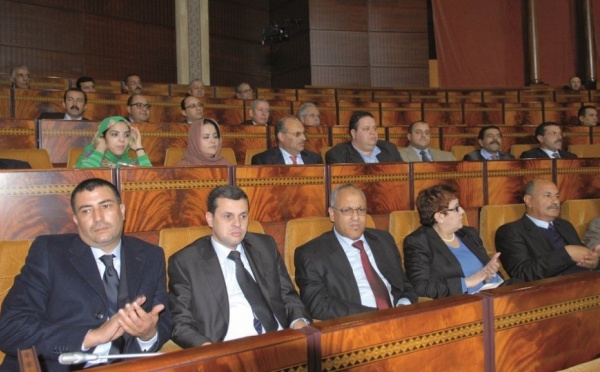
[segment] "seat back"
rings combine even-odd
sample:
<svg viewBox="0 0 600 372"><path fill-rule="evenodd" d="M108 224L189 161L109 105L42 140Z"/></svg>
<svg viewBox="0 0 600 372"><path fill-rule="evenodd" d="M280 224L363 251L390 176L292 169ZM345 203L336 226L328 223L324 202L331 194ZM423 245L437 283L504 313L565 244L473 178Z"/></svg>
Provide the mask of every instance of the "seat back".
<svg viewBox="0 0 600 372"><path fill-rule="evenodd" d="M285 263L293 283L295 285L295 276L294 253L297 248L326 232L332 229L332 224L329 217L306 217L308 218L293 219L288 221L286 227L284 251L284 257ZM371 216L367 214L366 219L366 227L373 228L375 227L374 222Z"/></svg>
<svg viewBox="0 0 600 372"><path fill-rule="evenodd" d="M521 155L524 151L527 151L540 146L537 144L513 144L510 149L510 153L517 159L519 159Z"/></svg>
<svg viewBox="0 0 600 372"><path fill-rule="evenodd" d="M85 148L78 147L74 147L69 149L67 164L67 168L74 168L76 164L78 159L83 152Z"/></svg>
<svg viewBox="0 0 600 372"><path fill-rule="evenodd" d="M508 205L486 205L482 207L480 215L480 236L486 249L488 254L496 252L495 241L495 233L499 227L507 223L515 221L522 217L526 210L525 205L523 204L510 204Z"/></svg>
<svg viewBox="0 0 600 372"><path fill-rule="evenodd" d="M10 149L6 150L0 150L0 158L11 159L17 160L24 161L29 163L32 169L51 169L53 168L49 153L46 149Z"/></svg>
<svg viewBox="0 0 600 372"><path fill-rule="evenodd" d="M245 165L251 165L251 161L253 156L259 153L266 151L266 149L247 149L246 152L245 161Z"/></svg>
<svg viewBox="0 0 600 372"><path fill-rule="evenodd" d="M323 146L320 151L322 159L323 159L324 164L326 160L326 155L327 151L328 151L333 147L331 146Z"/></svg>
<svg viewBox="0 0 600 372"><path fill-rule="evenodd" d="M451 152L455 158L455 159L459 161L463 160L464 156L469 153L476 150L477 148L476 146L470 145L455 145L451 147Z"/></svg>
<svg viewBox="0 0 600 372"><path fill-rule="evenodd" d="M600 157L600 144L575 144L568 147L568 151L573 153L580 158L596 158Z"/></svg>
<svg viewBox="0 0 600 372"><path fill-rule="evenodd" d="M586 200L568 200L561 204L561 218L562 218L572 223L582 241L588 225L591 220L600 215L600 199L588 199Z"/></svg>
<svg viewBox="0 0 600 372"><path fill-rule="evenodd" d="M223 147L221 150L221 156L226 160L233 166L237 165L237 161L235 153L233 149L229 147Z"/></svg>
<svg viewBox="0 0 600 372"><path fill-rule="evenodd" d="M165 157L164 166L175 166L178 162L182 160L185 152L186 148L173 147L169 147L166 151ZM221 149L221 156L226 160L232 165L236 166L236 157L234 152L232 148L225 147Z"/></svg>

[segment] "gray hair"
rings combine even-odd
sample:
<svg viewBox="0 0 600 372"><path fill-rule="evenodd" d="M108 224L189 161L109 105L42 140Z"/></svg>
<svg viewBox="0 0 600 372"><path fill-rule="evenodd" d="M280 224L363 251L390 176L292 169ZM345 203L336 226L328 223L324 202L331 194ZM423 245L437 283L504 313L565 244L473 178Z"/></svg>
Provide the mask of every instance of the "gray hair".
<svg viewBox="0 0 600 372"><path fill-rule="evenodd" d="M313 103L303 103L299 108L298 117L301 117L307 115L306 113L309 108L314 108L318 110L317 106Z"/></svg>
<svg viewBox="0 0 600 372"><path fill-rule="evenodd" d="M359 192L363 197L366 201L366 197L363 191L359 188L353 184L348 183L340 186L333 190L330 195L329 201L329 205L331 208L335 208L335 203L337 199L338 193L346 189L353 189Z"/></svg>

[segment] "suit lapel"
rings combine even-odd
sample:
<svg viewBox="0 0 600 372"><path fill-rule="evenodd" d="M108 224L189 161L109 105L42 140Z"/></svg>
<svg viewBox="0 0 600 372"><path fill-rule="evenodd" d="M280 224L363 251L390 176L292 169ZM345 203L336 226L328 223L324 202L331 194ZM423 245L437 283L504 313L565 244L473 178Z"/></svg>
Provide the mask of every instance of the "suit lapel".
<svg viewBox="0 0 600 372"><path fill-rule="evenodd" d="M554 249L538 229L538 226L532 221L528 218L525 213L521 219L528 237L532 243L531 245L535 247L539 247L547 251L553 251ZM543 152L542 150L539 151Z"/></svg>
<svg viewBox="0 0 600 372"><path fill-rule="evenodd" d="M218 306L225 319L229 319L229 307L227 291L222 269L214 248L211 243L210 236L207 236L205 241L201 242L197 249L201 259L203 262L197 267L202 269L197 271L197 276L204 276L197 279L207 283L207 287L214 297L214 301ZM194 294L202 298L204 294Z"/></svg>
<svg viewBox="0 0 600 372"><path fill-rule="evenodd" d="M126 292L119 291L119 305L124 306L121 301L129 302L135 299L139 292L145 268L146 256L139 247L126 243L124 239L122 240L121 253L122 265L125 269L125 272L121 276L120 288L123 287L127 288Z"/></svg>
<svg viewBox="0 0 600 372"><path fill-rule="evenodd" d="M332 228L327 234L326 246L323 247L324 252L324 256L328 259L331 269L340 273L342 281L347 283L347 287L351 292L351 296L350 301L356 302L360 302L360 294L358 291L358 286L348 259Z"/></svg>
<svg viewBox="0 0 600 372"><path fill-rule="evenodd" d="M90 286L103 300L108 308L107 298L104 286L101 278L99 274L98 266L96 263L90 247L83 242L80 238L74 240L72 245L69 250L71 256L70 261L73 266L75 271L79 273L83 280L87 282Z"/></svg>
<svg viewBox="0 0 600 372"><path fill-rule="evenodd" d="M285 161L281 152L278 147L273 149L272 154L273 164L285 164Z"/></svg>
<svg viewBox="0 0 600 372"><path fill-rule="evenodd" d="M462 272L462 267L455 255L451 252L449 247L442 241L441 237L437 234L433 228L429 227L425 227L426 231L427 239L430 243L433 249L434 249L450 263L449 267L459 267Z"/></svg>

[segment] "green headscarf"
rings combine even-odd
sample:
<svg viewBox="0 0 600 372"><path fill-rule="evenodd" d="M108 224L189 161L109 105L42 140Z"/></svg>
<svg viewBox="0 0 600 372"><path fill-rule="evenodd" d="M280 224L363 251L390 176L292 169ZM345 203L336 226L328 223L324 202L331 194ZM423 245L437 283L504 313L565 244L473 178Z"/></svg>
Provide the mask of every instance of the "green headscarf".
<svg viewBox="0 0 600 372"><path fill-rule="evenodd" d="M102 120L94 137L91 143L86 146L84 150L83 156L87 158L93 154L95 150L94 144L97 138L104 137L108 129L120 122L124 122L130 128L130 122L122 116L111 116L113 117L108 117ZM130 145L128 144L124 152L120 157L110 152L107 147L102 160L102 167L119 168L122 164L137 165L137 159L132 159L129 155Z"/></svg>

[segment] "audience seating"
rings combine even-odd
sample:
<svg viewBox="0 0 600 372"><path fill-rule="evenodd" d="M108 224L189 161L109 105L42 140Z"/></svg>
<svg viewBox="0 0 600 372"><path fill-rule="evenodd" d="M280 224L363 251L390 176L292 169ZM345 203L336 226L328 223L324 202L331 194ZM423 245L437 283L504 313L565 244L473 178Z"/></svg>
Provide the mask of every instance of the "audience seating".
<svg viewBox="0 0 600 372"><path fill-rule="evenodd" d="M467 154L478 149L478 147L477 146L465 145L456 145L451 147L451 152L457 161L461 161L464 157Z"/></svg>
<svg viewBox="0 0 600 372"><path fill-rule="evenodd" d="M69 151L67 161L67 168L74 168L79 158L83 152L85 148L78 147L74 147L69 149Z"/></svg>
<svg viewBox="0 0 600 372"><path fill-rule="evenodd" d="M17 119L0 119L0 149L35 149L37 146L36 123L34 120ZM7 118L11 114L3 115L2 108L3 101L2 90L0 90L0 117L6 116Z"/></svg>
<svg viewBox="0 0 600 372"><path fill-rule="evenodd" d="M0 158L11 159L25 161L29 163L32 169L52 169L53 167L48 152L44 149L16 149L14 150L0 150Z"/></svg>
<svg viewBox="0 0 600 372"><path fill-rule="evenodd" d="M246 150L245 161L244 165L251 165L251 161L253 156L262 152L266 151L268 149L262 148L264 149L248 149Z"/></svg>
<svg viewBox="0 0 600 372"><path fill-rule="evenodd" d="M524 151L526 151L539 147L539 144L515 144L510 147L510 153L517 159L519 159L521 155Z"/></svg>
<svg viewBox="0 0 600 372"><path fill-rule="evenodd" d="M578 144L576 145L571 145L568 147L568 151L573 153L580 158L586 158L590 157L599 158L600 156L600 144Z"/></svg>
<svg viewBox="0 0 600 372"><path fill-rule="evenodd" d="M171 147L166 149L165 157L164 166L174 166L183 159L185 152L186 148L175 147ZM237 165L236 160L235 153L232 148L225 147L221 149L221 156L231 164L229 165Z"/></svg>
<svg viewBox="0 0 600 372"><path fill-rule="evenodd" d="M572 223L582 241L585 233L585 232L590 221L596 217L600 216L600 199L587 199L585 200L566 200L561 205L561 218L565 219Z"/></svg>
<svg viewBox="0 0 600 372"><path fill-rule="evenodd" d="M489 255L490 254L496 253L495 240L495 235L498 228L504 224L518 220L522 217L526 210L525 205L523 204L515 204L511 205L487 205L482 207L481 212L479 226L480 236Z"/></svg>

